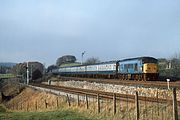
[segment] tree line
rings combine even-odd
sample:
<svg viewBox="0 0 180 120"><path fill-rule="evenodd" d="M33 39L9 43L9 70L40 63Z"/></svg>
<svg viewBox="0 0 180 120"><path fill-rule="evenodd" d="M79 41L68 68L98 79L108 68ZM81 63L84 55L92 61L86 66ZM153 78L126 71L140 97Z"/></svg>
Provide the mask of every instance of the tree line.
<svg viewBox="0 0 180 120"><path fill-rule="evenodd" d="M82 62L77 62L77 60L75 56L71 55L65 55L60 57L56 60L56 64L55 65L51 65L47 68L47 72L51 71L53 69L64 66L71 66L80 65L82 64L80 63ZM84 63L82 63L84 65L90 64L93 64L101 62L99 59L100 58L94 57L90 57L92 58L88 58Z"/></svg>
<svg viewBox="0 0 180 120"><path fill-rule="evenodd" d="M160 58L158 59L159 65L159 72L160 76L163 76L176 77L180 78L180 53L174 55L169 59L164 58ZM65 55L58 58L57 59L55 64L47 67L46 72L48 72L52 70L53 69L64 66L70 66L81 65L82 63L77 61L76 57L72 55ZM10 67L8 66L4 66L0 64L0 74L12 73L17 75L21 75L22 77L26 78L26 72L27 68L26 67L26 63L17 63L19 64L14 64L14 65ZM29 62L29 77L32 79L37 79L42 77L43 75L44 69L45 67L42 63L38 62ZM98 63L101 62L98 57L90 57L92 58L88 58L83 64L85 65Z"/></svg>
<svg viewBox="0 0 180 120"><path fill-rule="evenodd" d="M159 73L160 76L177 77L180 78L180 52L178 55L177 53L170 58L171 59L164 58L160 58L158 59ZM77 60L75 56L71 55L67 55L60 57L56 60L56 64L54 65L49 66L47 69L47 71L48 71L63 65L65 64L69 64L70 66L77 65L81 65L81 63L80 62L76 62L76 60ZM93 64L101 62L99 59L100 58L94 57L90 57L92 58L88 58L83 64L87 65L89 64Z"/></svg>
<svg viewBox="0 0 180 120"><path fill-rule="evenodd" d="M180 54L175 54L175 55L170 58L171 59L166 59L164 58L158 59L159 63L159 70L160 76L163 76L176 77L180 78Z"/></svg>

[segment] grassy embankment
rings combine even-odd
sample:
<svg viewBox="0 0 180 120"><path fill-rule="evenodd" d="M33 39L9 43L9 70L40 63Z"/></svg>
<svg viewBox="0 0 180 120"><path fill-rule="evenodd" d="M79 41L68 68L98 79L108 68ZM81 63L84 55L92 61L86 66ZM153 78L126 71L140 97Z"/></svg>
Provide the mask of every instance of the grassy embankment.
<svg viewBox="0 0 180 120"><path fill-rule="evenodd" d="M0 107L0 120L15 120L13 119L22 120L50 120L48 119L55 120L85 120L89 119L90 120L94 119L105 120L117 120L121 119L126 120L134 120L135 118L135 104L130 102L122 101L117 101L116 106L117 111L115 115L113 115L113 100L101 99L100 106L100 112L101 113L97 114L97 103L96 98L95 98L88 102L89 108L87 109L86 102L83 100L80 101L79 105L77 104L77 100L73 99L77 96L71 96L72 98L70 102L70 107L67 101L67 97L62 95L56 96L56 95L28 88L27 88L22 91L22 92L12 99L4 103L8 109L8 113L3 107ZM168 102L167 104L156 103L152 102L148 102L141 101L139 102L140 106L140 120L160 120L162 119L171 120L173 119L172 114L172 104ZM180 107L178 107L178 111L180 111Z"/></svg>

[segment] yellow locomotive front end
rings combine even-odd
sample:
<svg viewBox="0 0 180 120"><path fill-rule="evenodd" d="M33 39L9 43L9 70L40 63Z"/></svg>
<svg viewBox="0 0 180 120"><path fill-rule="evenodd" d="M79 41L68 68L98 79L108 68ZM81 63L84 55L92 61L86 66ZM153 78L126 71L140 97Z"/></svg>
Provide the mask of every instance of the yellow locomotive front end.
<svg viewBox="0 0 180 120"><path fill-rule="evenodd" d="M147 63L143 65L143 69L144 67L143 72L144 73L158 73L158 65L154 63Z"/></svg>
<svg viewBox="0 0 180 120"><path fill-rule="evenodd" d="M143 72L146 79L147 80L157 80L158 78L158 64L154 63L145 63L143 66Z"/></svg>

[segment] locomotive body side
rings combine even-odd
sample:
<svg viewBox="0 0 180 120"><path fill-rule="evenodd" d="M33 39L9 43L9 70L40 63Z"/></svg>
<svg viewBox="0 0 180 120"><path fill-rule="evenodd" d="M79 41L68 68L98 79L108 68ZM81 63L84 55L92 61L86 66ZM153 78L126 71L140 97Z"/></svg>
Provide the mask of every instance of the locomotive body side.
<svg viewBox="0 0 180 120"><path fill-rule="evenodd" d="M119 61L118 73L118 77L121 79L138 80L156 80L158 77L158 68L157 59L150 57L139 57L137 58L127 59Z"/></svg>
<svg viewBox="0 0 180 120"><path fill-rule="evenodd" d="M118 75L120 79L129 80L135 80L142 79L142 75L141 77L143 70L142 72L142 68L143 64L142 66L142 61L138 59L126 59L128 60L123 60L119 62L118 73Z"/></svg>

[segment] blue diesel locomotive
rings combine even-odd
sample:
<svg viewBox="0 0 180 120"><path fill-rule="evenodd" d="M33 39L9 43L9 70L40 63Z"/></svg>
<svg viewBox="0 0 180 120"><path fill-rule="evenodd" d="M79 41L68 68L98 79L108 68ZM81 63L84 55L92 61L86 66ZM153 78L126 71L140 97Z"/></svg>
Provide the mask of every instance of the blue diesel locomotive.
<svg viewBox="0 0 180 120"><path fill-rule="evenodd" d="M55 74L58 74L62 76L81 77L101 78L113 78L125 80L145 80L143 81L150 80L157 80L159 74L158 73L158 60L152 57L139 57L135 58L125 59L122 60L105 62L89 65L67 66L69 67L59 67L58 69L54 69L52 72Z"/></svg>

